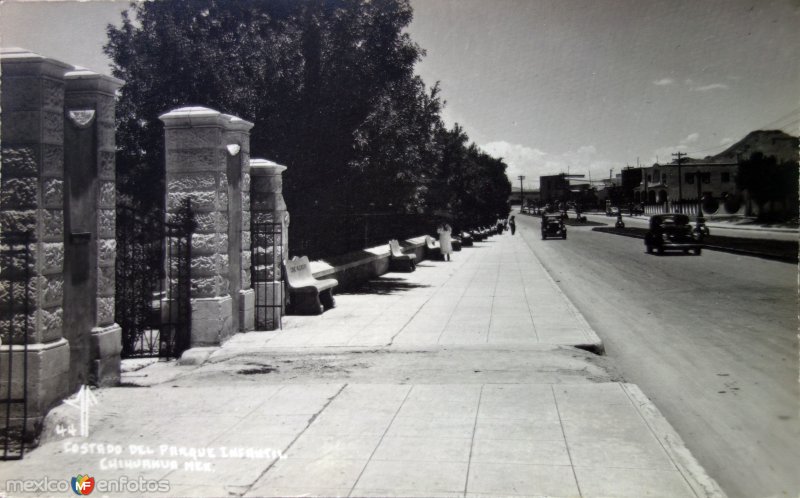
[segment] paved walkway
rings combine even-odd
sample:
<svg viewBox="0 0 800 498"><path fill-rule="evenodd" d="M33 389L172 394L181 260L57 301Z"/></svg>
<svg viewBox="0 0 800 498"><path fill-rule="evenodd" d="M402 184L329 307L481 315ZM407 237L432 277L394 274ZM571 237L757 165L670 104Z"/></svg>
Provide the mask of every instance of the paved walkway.
<svg viewBox="0 0 800 498"><path fill-rule="evenodd" d="M521 238L507 235L492 238L455 254L451 262L422 261L414 274L390 273L357 291L336 295L337 307L318 317L287 316L284 320L283 331L253 335L245 334L234 337L226 346L286 348L423 346L438 345L514 345L523 347L540 344L563 345L578 345L601 348L601 341L562 293Z"/></svg>
<svg viewBox="0 0 800 498"><path fill-rule="evenodd" d="M0 487L9 479L68 479L81 473L102 481L143 478L169 481L168 496L553 496L678 497L723 496L686 449L680 438L636 386L612 381L597 370L591 354L565 345L597 340L581 316L561 294L520 237L501 236L456 254L454 262L423 262L414 274L388 274L372 283L372 292L337 295L337 308L319 317L288 317L283 331L241 334L211 353L202 365L153 364L124 376L130 387L97 390L88 439L58 432L78 420L73 407L59 406L47 419L44 444L20 462L6 462L0 469ZM327 376L327 363L314 360L321 350L344 359L355 376L343 370ZM419 365L400 381L367 361ZM467 363L460 378L447 373L454 351ZM294 362L303 365L280 377L272 371ZM160 496L157 492L137 493L107 493L111 496ZM11 496L65 496L39 491ZM514 365L538 371L524 378ZM567 376L565 355L572 366Z"/></svg>

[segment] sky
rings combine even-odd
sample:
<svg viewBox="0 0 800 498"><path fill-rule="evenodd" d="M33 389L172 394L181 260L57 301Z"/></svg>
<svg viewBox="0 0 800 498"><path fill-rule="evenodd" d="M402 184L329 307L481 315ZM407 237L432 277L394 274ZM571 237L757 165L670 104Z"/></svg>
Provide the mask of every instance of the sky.
<svg viewBox="0 0 800 498"><path fill-rule="evenodd" d="M439 80L446 103L444 117L448 126L458 122L482 149L507 161L513 185L519 185L517 175L526 175L525 188L537 188L539 175L560 173L583 174L595 180L619 173L623 166L668 161L679 150L697 158L717 153L755 129L781 129L797 136L800 132L800 0L411 0L415 17L407 32L427 53L416 69L429 86ZM102 53L107 23L116 23L129 1L4 1L0 7L0 46L17 46L108 74L108 61Z"/></svg>

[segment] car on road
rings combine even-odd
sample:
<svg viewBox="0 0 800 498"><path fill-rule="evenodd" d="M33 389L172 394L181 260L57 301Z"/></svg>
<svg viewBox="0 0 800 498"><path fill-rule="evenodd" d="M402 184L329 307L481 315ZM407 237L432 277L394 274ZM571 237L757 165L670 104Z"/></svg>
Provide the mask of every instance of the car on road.
<svg viewBox="0 0 800 498"><path fill-rule="evenodd" d="M542 241L549 237L559 237L563 239L567 239L567 230L565 225L561 216L543 215L541 222L541 231Z"/></svg>
<svg viewBox="0 0 800 498"><path fill-rule="evenodd" d="M612 217L616 217L619 215L620 211L619 207L607 207L606 212L606 216Z"/></svg>
<svg viewBox="0 0 800 498"><path fill-rule="evenodd" d="M691 250L696 255L700 255L702 250L702 245L697 241L693 235L688 215L678 214L663 214L661 215L655 215L650 218L650 224L649 231L646 233L644 241L647 253L653 253L654 249L658 254L662 254L668 250L678 250L688 254Z"/></svg>

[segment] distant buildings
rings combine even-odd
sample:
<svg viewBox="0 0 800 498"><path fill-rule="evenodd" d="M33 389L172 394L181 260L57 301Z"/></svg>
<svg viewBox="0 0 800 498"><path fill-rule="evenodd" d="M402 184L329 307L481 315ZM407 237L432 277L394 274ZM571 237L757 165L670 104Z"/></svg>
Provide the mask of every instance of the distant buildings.
<svg viewBox="0 0 800 498"><path fill-rule="evenodd" d="M541 203L566 202L579 202L586 208L591 206L602 207L607 199L622 208L630 204L643 204L647 213L678 211L696 215L700 204L704 214L756 214L747 191L742 192L737 188L736 179L740 161L747 160L754 152L760 152L767 156L775 156L779 163L798 160L798 138L777 130L759 130L751 133L721 153L701 159L683 158L680 165L675 162L644 167L626 167L615 177L603 181L603 186L597 189L583 181L571 180L581 175L552 175L540 177ZM783 206L779 209L794 209L794 206Z"/></svg>

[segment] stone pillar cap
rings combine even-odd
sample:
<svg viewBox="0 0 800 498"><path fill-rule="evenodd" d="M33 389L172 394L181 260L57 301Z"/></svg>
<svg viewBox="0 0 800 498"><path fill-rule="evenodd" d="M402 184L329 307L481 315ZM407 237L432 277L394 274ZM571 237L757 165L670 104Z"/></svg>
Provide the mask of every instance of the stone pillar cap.
<svg viewBox="0 0 800 498"><path fill-rule="evenodd" d="M254 125L254 123L245 120L236 116L225 114L221 115L228 120L227 127L229 130L238 131L249 131Z"/></svg>
<svg viewBox="0 0 800 498"><path fill-rule="evenodd" d="M64 78L82 90L97 90L112 93L126 83L122 80L106 75L101 74L80 66L74 66L74 70L65 73Z"/></svg>
<svg viewBox="0 0 800 498"><path fill-rule="evenodd" d="M188 106L175 109L158 117L167 127L174 126L207 126L212 125L221 126L225 126L227 120L223 117L224 115L218 111L209 108L198 106Z"/></svg>
<svg viewBox="0 0 800 498"><path fill-rule="evenodd" d="M51 67L47 69L44 71L49 75L59 76L73 68L73 66L58 60L49 58L23 48L17 47L2 47L0 50L0 60L4 64L16 64L33 63L37 62Z"/></svg>
<svg viewBox="0 0 800 498"><path fill-rule="evenodd" d="M250 164L251 172L254 173L262 172L267 173L275 173L280 174L288 168L285 166L281 165L269 160L259 158L255 158L250 160Z"/></svg>

